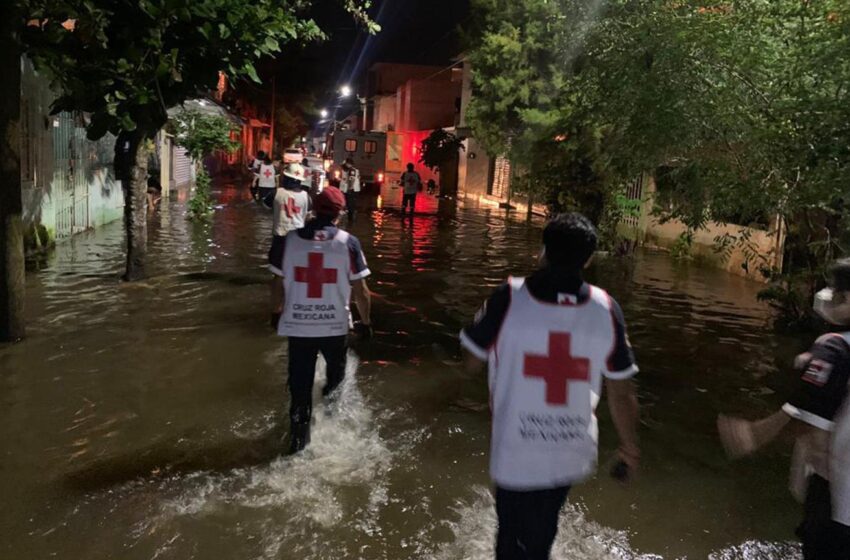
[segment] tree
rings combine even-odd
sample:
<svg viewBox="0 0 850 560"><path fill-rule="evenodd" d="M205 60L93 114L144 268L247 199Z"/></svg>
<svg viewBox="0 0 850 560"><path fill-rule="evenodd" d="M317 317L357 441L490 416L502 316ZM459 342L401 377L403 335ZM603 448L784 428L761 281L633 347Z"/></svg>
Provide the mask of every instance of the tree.
<svg viewBox="0 0 850 560"><path fill-rule="evenodd" d="M464 148L461 138L443 129L436 129L422 142L420 162L431 169L437 169L441 178L441 193L450 187L446 183L450 178L452 170L457 170L458 156Z"/></svg>
<svg viewBox="0 0 850 560"><path fill-rule="evenodd" d="M558 205L586 210L587 201L611 201L625 183L642 172L661 173L674 191L659 212L663 218L677 218L694 230L712 221L744 223L778 214L789 227L786 278L802 267L809 291L820 281L823 264L846 249L839 241L847 231L844 208L850 171L850 5L843 1L755 0L720 1L700 0L478 0L487 17L470 54L475 79L470 118L476 135L492 153L507 154L527 176L526 187ZM743 234L734 242L747 243ZM781 271L764 271L774 277Z"/></svg>
<svg viewBox="0 0 850 560"><path fill-rule="evenodd" d="M25 275L20 156L20 117L21 65L20 50L17 40L23 20L14 3L4 2L0 6L0 71L4 77L5 94L0 95L0 342L18 340L24 337L24 279Z"/></svg>
<svg viewBox="0 0 850 560"><path fill-rule="evenodd" d="M39 68L49 71L56 89L62 93L53 106L55 111L82 111L90 115L88 133L93 140L110 131L118 136L118 151L127 155L126 190L127 268L125 278L131 280L143 277L146 246L145 190L148 142L167 121L167 109L214 89L221 71L233 79L248 78L259 82L255 65L262 57L275 55L288 42L318 39L324 36L316 24L304 14L311 2L307 0L198 0L190 2L163 0L18 0L23 6L26 20L38 22L25 28L23 36L27 52ZM378 30L365 13L370 0L341 0L346 9L373 31Z"/></svg>
<svg viewBox="0 0 850 560"><path fill-rule="evenodd" d="M172 130L177 144L183 147L194 161L196 173L196 185L194 194L189 203L189 214L193 219L206 220L212 215L213 205L210 190L211 180L204 166L204 159L219 151L232 152L239 148L239 143L231 138L232 133L237 129L228 119L220 115L208 115L195 111L182 111L172 118Z"/></svg>

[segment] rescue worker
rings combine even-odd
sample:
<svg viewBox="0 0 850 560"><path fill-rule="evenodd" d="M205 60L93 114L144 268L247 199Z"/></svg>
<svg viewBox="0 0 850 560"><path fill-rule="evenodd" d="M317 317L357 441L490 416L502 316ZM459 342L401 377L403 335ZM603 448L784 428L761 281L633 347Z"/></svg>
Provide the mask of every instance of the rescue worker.
<svg viewBox="0 0 850 560"><path fill-rule="evenodd" d="M792 492L804 505L803 522L796 531L802 542L804 560L845 560L850 558L850 411L848 407L848 383L850 379L850 258L836 261L830 271L830 286L817 294L814 303L814 311L834 327L835 331L818 338L809 351L797 357L795 365L801 376L791 397L781 410L764 419L753 422L721 415L718 420L719 433L727 453L733 457L742 457L753 453L787 431L795 433L795 444L791 482Z"/></svg>
<svg viewBox="0 0 850 560"><path fill-rule="evenodd" d="M300 229L304 227L311 207L311 199L308 192L304 190L303 185L305 178L303 166L295 163L285 165L281 183L281 187L277 189L273 203L273 233L272 244L268 256L270 265L275 266L282 262L285 239L289 232ZM271 283L271 291L272 305L278 305L283 296L283 287L277 276L273 276ZM273 325L277 326L276 318L272 317Z"/></svg>
<svg viewBox="0 0 850 560"><path fill-rule="evenodd" d="M597 247L597 233L588 219L578 213L559 215L547 224L543 236L544 249L540 268L527 278L511 278L491 295L472 323L459 334L467 355L467 368L477 372L483 363L488 364L492 419L490 471L494 484L498 526L496 559L548 560L557 531L558 518L571 487L593 475L597 461L597 420L595 414L604 378L611 412L620 441L617 475L626 481L637 471L640 455L637 439L638 405L632 377L638 372L628 340L623 315L617 303L602 289L582 281L582 272Z"/></svg>
<svg viewBox="0 0 850 560"><path fill-rule="evenodd" d="M356 208L357 194L361 189L360 173L354 163L354 159L349 157L345 161L342 166L343 175L340 184L340 189L345 196L349 221L353 223L356 213Z"/></svg>
<svg viewBox="0 0 850 560"><path fill-rule="evenodd" d="M248 170L252 175L252 181L250 190L253 199L257 200L259 191L258 187L260 167L266 158L266 155L264 151L259 151L254 159L252 159L248 166Z"/></svg>
<svg viewBox="0 0 850 560"><path fill-rule="evenodd" d="M278 324L278 335L289 337L289 387L291 398L290 414L291 430L290 453L294 454L304 449L310 441L310 426L312 415L312 394L317 356L320 352L327 363L327 382L322 394L330 399L345 377L350 319L350 299L354 300L361 318L359 329L364 338L371 337L371 298L365 279L370 274L359 240L337 226L339 216L345 208L345 196L335 187L327 187L316 197L315 218L301 228L286 235L283 253L277 263L270 264L270 270L279 277L283 287L283 298L273 303L272 314L281 314Z"/></svg>
<svg viewBox="0 0 850 560"><path fill-rule="evenodd" d="M278 173L277 169L274 165L270 157L266 154L260 165L255 175L257 179L258 191L258 198L267 206L271 209L271 203L274 196L277 183Z"/></svg>
<svg viewBox="0 0 850 560"><path fill-rule="evenodd" d="M415 167L413 163L407 164L407 171L402 174L400 178L400 183L403 188L402 211L403 216L409 203L411 216L414 214L417 194L422 188L422 180L420 175L415 171Z"/></svg>

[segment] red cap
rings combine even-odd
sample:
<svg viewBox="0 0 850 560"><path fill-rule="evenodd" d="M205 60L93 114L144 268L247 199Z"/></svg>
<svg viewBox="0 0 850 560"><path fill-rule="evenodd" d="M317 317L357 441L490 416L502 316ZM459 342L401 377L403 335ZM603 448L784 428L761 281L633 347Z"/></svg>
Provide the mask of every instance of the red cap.
<svg viewBox="0 0 850 560"><path fill-rule="evenodd" d="M336 218L346 207L346 202L344 194L337 187L328 186L323 189L321 193L317 196L315 206L317 215L321 215Z"/></svg>

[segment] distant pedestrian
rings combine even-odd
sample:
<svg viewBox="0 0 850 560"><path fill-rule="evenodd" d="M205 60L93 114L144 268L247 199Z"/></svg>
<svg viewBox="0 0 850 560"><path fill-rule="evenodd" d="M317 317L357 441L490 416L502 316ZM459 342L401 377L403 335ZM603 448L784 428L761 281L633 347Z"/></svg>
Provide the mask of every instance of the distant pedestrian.
<svg viewBox="0 0 850 560"><path fill-rule="evenodd" d="M320 352L327 363L327 383L323 390L325 398L331 398L345 377L350 321L350 300L354 300L361 318L361 330L366 337L371 335L371 298L365 279L370 273L359 240L338 227L337 222L345 206L345 196L335 187L327 187L317 196L315 208L316 217L300 229L289 233L285 239L283 254L270 264L270 270L279 277L283 290L283 297L272 302L272 314L279 314L278 335L289 337L289 374L288 383L291 397L290 416L291 430L290 453L297 453L306 447L310 440L310 426L312 415L312 395L317 357Z"/></svg>
<svg viewBox="0 0 850 560"><path fill-rule="evenodd" d="M430 178L427 182L427 191L429 195L433 195L436 193L437 189L437 185L435 180Z"/></svg>
<svg viewBox="0 0 850 560"><path fill-rule="evenodd" d="M260 168L266 158L266 155L264 151L259 151L256 156L249 162L248 167L249 172L252 174L252 181L250 189L252 197L256 200L258 199L259 191L259 176Z"/></svg>
<svg viewBox="0 0 850 560"><path fill-rule="evenodd" d="M583 281L581 272L594 253L598 235L589 220L578 214L561 214L548 223L543 234L544 250L540 268L527 278L511 278L491 295L473 323L461 332L461 343L468 352L467 366L476 371L483 362L488 364L492 423L490 471L494 484L498 524L496 559L548 560L557 531L559 514L572 486L593 475L597 461L597 422L595 411L605 378L609 407L621 442L616 475L625 481L636 473L640 456L637 440L638 406L632 378L637 371L620 306L603 290Z"/></svg>
<svg viewBox="0 0 850 560"><path fill-rule="evenodd" d="M348 157L342 165L342 177L340 183L340 189L345 196L349 221L353 221L356 215L356 211L358 194L361 190L361 182L359 169L355 166L353 158Z"/></svg>
<svg viewBox="0 0 850 560"><path fill-rule="evenodd" d="M277 182L278 172L271 159L268 155L265 155L255 175L258 182L258 199L267 203L274 198Z"/></svg>
<svg viewBox="0 0 850 560"><path fill-rule="evenodd" d="M422 189L422 180L420 175L415 171L415 167L413 163L407 164L407 171L401 175L400 182L403 188L402 213L403 215L409 203L411 216L415 210L415 205L417 193Z"/></svg>
<svg viewBox="0 0 850 560"><path fill-rule="evenodd" d="M732 457L739 457L751 454L775 439L783 432L792 431L796 438L792 468L792 491L804 505L803 521L797 532L802 542L804 560L847 560L850 556L850 400L847 393L850 380L850 258L835 262L831 270L831 287L819 292L815 299L814 310L835 328L834 332L819 337L809 351L797 357L795 365L801 376L791 397L781 410L764 419L754 422L722 416L717 420L723 446Z"/></svg>

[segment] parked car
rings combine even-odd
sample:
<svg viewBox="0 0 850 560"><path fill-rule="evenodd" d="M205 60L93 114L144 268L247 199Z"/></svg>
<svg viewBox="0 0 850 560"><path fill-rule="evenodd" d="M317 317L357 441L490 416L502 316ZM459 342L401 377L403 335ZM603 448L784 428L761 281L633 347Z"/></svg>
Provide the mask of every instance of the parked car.
<svg viewBox="0 0 850 560"><path fill-rule="evenodd" d="M300 148L288 148L284 152L283 160L284 164L289 163L299 163L303 161L304 155Z"/></svg>

